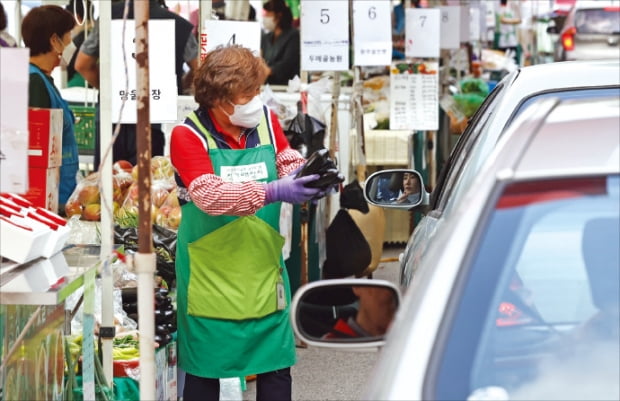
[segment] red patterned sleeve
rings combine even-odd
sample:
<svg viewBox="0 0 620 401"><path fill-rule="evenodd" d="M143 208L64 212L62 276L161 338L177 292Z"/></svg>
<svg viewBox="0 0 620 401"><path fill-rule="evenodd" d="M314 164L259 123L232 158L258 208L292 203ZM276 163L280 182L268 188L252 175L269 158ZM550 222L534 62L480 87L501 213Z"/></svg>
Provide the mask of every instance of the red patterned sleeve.
<svg viewBox="0 0 620 401"><path fill-rule="evenodd" d="M253 214L264 205L265 193L264 184L256 182L238 183L225 182L219 177L214 174L213 168L208 154L206 145L201 137L187 126L180 125L173 128L170 145L171 161L185 186L187 187L189 196L199 209L211 215L235 215L240 216Z"/></svg>

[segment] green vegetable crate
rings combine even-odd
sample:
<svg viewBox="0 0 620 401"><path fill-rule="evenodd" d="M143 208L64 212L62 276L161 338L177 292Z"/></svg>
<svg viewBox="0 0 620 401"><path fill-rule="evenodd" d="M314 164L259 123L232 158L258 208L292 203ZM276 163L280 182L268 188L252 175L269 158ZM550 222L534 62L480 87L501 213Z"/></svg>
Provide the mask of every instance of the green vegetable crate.
<svg viewBox="0 0 620 401"><path fill-rule="evenodd" d="M70 108L73 112L75 116L75 125L74 129L78 147L79 154L86 155L93 155L95 150L95 107L81 106L70 105Z"/></svg>

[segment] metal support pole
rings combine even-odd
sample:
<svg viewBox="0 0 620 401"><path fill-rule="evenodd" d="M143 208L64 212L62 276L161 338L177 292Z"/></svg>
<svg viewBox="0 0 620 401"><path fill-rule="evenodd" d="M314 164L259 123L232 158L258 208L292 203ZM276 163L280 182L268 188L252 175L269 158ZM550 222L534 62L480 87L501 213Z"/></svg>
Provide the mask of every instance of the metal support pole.
<svg viewBox="0 0 620 401"><path fill-rule="evenodd" d="M111 151L109 156L104 158L107 147L111 144L112 137L111 110L111 79L110 75L111 43L110 37L111 27L111 2L105 1L99 1L99 23L100 29L99 33L100 53L99 63L100 73L100 132L101 154L101 165L99 169L101 184L101 199L102 205L111 205L113 189L112 180L112 162ZM111 268L111 259L113 247L113 223L111 213L101 213L101 240L100 259L102 263L101 277L102 295L102 311L101 326L105 328L114 328L114 311L113 280ZM113 338L113 332L109 337L102 336L102 365L106 378L108 386L112 387L113 379L113 360L112 356Z"/></svg>
<svg viewBox="0 0 620 401"><path fill-rule="evenodd" d="M149 3L142 1L134 2L136 57L137 111L137 153L139 208L138 212L138 252L135 257L136 272L138 277L138 314L140 333L140 400L155 400L155 381L156 373L154 339L155 328L154 323L154 278L156 257L153 252L152 239L151 204L151 144L149 70L149 50L148 35Z"/></svg>

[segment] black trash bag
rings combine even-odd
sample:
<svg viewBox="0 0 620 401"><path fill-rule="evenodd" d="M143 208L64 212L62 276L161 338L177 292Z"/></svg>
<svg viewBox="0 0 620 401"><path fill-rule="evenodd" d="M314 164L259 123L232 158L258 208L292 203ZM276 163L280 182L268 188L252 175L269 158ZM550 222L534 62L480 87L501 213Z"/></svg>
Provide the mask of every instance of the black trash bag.
<svg viewBox="0 0 620 401"><path fill-rule="evenodd" d="M342 278L351 276L360 277L370 264L372 258L370 246L359 228L346 209L340 209L329 226L326 232L326 259L323 265L322 272L322 278L327 279Z"/></svg>
<svg viewBox="0 0 620 401"><path fill-rule="evenodd" d="M325 124L319 120L306 114L301 111L301 101L298 104L298 113L285 130L283 130L292 148L298 150L306 159L316 151L324 148Z"/></svg>
<svg viewBox="0 0 620 401"><path fill-rule="evenodd" d="M356 178L355 180L345 186L342 190L340 194L340 207L342 208L359 210L361 212L365 214L369 212L369 207L367 202L364 197L363 189Z"/></svg>
<svg viewBox="0 0 620 401"><path fill-rule="evenodd" d="M176 278L175 265L175 260L177 237L177 232L158 225L152 225L153 248L156 255L156 268L157 274L163 278L167 283L169 287L173 287ZM114 236L114 244L123 245L126 250L138 251L138 236L136 227L131 227L125 228L115 225Z"/></svg>

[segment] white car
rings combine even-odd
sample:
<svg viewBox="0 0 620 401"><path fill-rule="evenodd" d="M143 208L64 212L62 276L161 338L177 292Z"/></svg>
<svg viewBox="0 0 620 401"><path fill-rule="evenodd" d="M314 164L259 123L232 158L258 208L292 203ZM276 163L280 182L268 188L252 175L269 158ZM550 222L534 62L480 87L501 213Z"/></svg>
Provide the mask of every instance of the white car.
<svg viewBox="0 0 620 401"><path fill-rule="evenodd" d="M368 315L381 316L377 309L390 313L398 298L398 291L381 281L360 279L360 285L377 287L392 298L378 297L377 308L361 307L363 301L349 295L357 285L349 279L325 280L299 289L294 296L291 318L296 334L310 345L343 348L383 347L362 398L370 400L620 400L620 103L620 92L611 98L596 100L541 99L530 106L516 119L460 196L451 214L442 220L428 249L419 261L421 268L412 281L385 337L375 330ZM365 190L370 202L379 205L373 181L393 172L380 172L369 176ZM334 319L351 323L355 330L341 329L338 336L324 334L321 328L332 325ZM308 312L317 306L333 313L314 314L314 320L308 320Z"/></svg>
<svg viewBox="0 0 620 401"><path fill-rule="evenodd" d="M487 97L476 113L470 120L468 126L457 142L441 171L435 187L430 194L423 193L419 201L406 205L381 205L385 207L419 211L425 213L415 227L401 258L400 284L403 289L407 287L418 267L418 261L433 239L436 225L450 213L454 207L462 202L462 195L479 175L481 166L486 161L500 139L529 104L540 99L554 97L564 99L593 99L618 96L620 90L620 60L552 63L525 67L517 70L504 77Z"/></svg>

